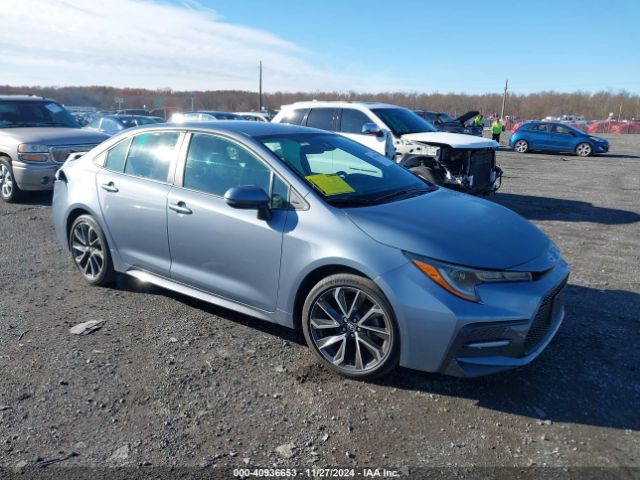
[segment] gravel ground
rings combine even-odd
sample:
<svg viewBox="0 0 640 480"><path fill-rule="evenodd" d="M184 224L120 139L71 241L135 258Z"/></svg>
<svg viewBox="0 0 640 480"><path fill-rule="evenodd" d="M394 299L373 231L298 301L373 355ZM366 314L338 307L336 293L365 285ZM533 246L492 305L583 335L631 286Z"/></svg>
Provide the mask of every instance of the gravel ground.
<svg viewBox="0 0 640 480"><path fill-rule="evenodd" d="M640 323L640 137L611 136L612 155L583 159L567 155L499 153L499 163L505 171L504 185L495 199L539 225L555 240L572 267L565 324L547 350L529 367L472 381L401 369L381 381L363 383L340 378L321 369L303 343L292 331L121 277L111 289L86 286L55 239L50 216L50 195L35 195L24 205L0 204L0 462L6 475L24 470L54 472L52 478L68 478L64 466L131 467L138 471L184 467L213 476L228 466L313 468L326 466L403 468L484 466L633 467L637 470L610 470L630 479L640 474ZM70 335L69 327L88 320L105 320L103 328L87 336ZM49 460L62 460L43 471ZM106 470L108 478L118 470Z"/></svg>

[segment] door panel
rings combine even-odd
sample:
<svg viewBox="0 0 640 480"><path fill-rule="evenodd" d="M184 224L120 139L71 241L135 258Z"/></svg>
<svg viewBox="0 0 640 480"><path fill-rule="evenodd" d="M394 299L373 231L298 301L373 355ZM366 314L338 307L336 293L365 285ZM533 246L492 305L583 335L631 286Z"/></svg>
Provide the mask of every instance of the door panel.
<svg viewBox="0 0 640 480"><path fill-rule="evenodd" d="M287 210L274 210L270 221L258 220L256 210L242 210L229 207L223 198L181 188L174 187L168 196L169 205L180 204L193 212L185 215L169 209L168 227L171 249L171 275L173 279L230 299L268 311L274 311L276 306L282 240Z"/></svg>
<svg viewBox="0 0 640 480"><path fill-rule="evenodd" d="M255 155L238 143L219 136L207 134L193 134L179 181L183 186L175 186L169 194L168 229L171 252L171 275L174 279L211 293L267 311L274 311L277 299L282 237L288 210L273 209L270 221L260 220L256 210L235 209L228 206L223 197L228 188L244 185L253 185L271 193L274 207L286 206L288 187Z"/></svg>
<svg viewBox="0 0 640 480"><path fill-rule="evenodd" d="M170 189L170 185L103 170L96 175L97 185L102 212L109 232L115 243L111 247L116 248L123 261L132 266L143 268L167 277L170 271L170 258L167 231L167 196Z"/></svg>

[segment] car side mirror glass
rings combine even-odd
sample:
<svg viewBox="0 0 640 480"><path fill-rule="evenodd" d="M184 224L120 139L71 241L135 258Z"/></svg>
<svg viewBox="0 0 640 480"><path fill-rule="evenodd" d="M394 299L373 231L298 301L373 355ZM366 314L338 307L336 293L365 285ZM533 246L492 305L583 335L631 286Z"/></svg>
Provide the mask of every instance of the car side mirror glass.
<svg viewBox="0 0 640 480"><path fill-rule="evenodd" d="M372 123L367 123L363 124L362 129L362 134L369 135L380 136L384 135L382 131L375 123L371 122Z"/></svg>
<svg viewBox="0 0 640 480"><path fill-rule="evenodd" d="M233 187L226 191L224 195L225 202L232 208L249 210L253 209L258 211L258 218L265 220L271 219L270 201L270 197L262 188L252 185L243 186Z"/></svg>

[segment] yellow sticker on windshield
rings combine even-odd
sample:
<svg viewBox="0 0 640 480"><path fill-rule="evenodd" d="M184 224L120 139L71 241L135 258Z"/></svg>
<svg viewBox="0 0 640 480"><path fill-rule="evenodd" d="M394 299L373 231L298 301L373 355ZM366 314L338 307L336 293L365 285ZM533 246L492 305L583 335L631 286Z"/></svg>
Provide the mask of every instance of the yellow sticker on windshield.
<svg viewBox="0 0 640 480"><path fill-rule="evenodd" d="M318 188L324 195L329 196L346 193L350 193L356 191L342 178L335 174L317 174L304 177Z"/></svg>

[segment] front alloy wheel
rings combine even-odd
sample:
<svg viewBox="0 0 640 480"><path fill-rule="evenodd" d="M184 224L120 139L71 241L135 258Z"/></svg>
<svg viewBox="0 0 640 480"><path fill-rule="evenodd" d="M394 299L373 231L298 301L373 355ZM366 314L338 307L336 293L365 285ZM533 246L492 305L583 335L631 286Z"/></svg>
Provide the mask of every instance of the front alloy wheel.
<svg viewBox="0 0 640 480"><path fill-rule="evenodd" d="M590 144L585 142L586 143L581 143L576 146L576 154L581 157L587 157L591 155L592 153L592 148Z"/></svg>
<svg viewBox="0 0 640 480"><path fill-rule="evenodd" d="M0 195L5 202L13 202L17 200L21 192L17 185L16 185L11 166L8 160L2 158L0 161Z"/></svg>
<svg viewBox="0 0 640 480"><path fill-rule="evenodd" d="M69 243L72 256L78 269L85 279L91 284L100 285L107 283L112 279L113 273L113 269L106 241L102 232L96 221L90 215L81 215L74 222L71 228L69 238Z"/></svg>
<svg viewBox="0 0 640 480"><path fill-rule="evenodd" d="M528 151L529 147L528 143L524 140L519 140L515 143L514 147L515 151L519 153L525 153Z"/></svg>
<svg viewBox="0 0 640 480"><path fill-rule="evenodd" d="M304 329L305 337L317 356L331 369L345 376L359 378L373 378L385 374L397 364L398 336L391 309L375 284L361 277L343 274L330 277L321 282L311 293L305 304L304 312L305 318Z"/></svg>

